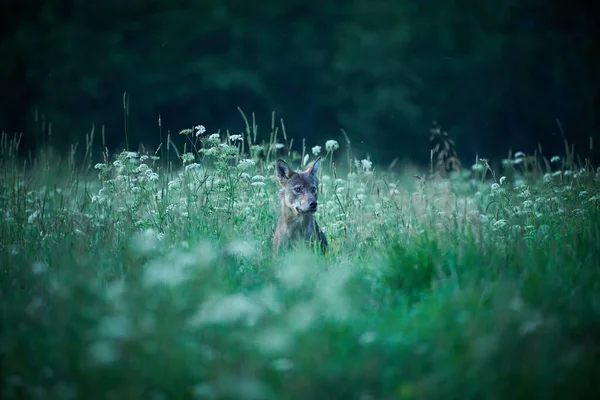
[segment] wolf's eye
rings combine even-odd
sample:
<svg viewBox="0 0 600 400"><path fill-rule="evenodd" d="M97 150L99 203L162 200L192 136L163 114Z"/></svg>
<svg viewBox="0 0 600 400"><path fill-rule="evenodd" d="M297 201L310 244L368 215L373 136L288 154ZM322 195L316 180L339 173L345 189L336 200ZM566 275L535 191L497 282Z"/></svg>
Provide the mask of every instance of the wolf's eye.
<svg viewBox="0 0 600 400"><path fill-rule="evenodd" d="M300 193L302 191L302 187L298 186L294 188L295 192Z"/></svg>

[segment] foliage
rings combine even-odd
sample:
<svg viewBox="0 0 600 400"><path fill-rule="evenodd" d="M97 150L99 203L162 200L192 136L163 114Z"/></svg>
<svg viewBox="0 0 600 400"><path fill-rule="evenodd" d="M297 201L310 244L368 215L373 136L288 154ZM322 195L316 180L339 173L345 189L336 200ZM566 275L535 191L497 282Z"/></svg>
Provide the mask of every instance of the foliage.
<svg viewBox="0 0 600 400"><path fill-rule="evenodd" d="M346 161L333 163L332 153L343 150L333 139L297 153L290 151L291 137L274 125L268 141L261 142L255 127L249 125L242 135L206 132L202 125L181 132L187 144L182 150L168 141L153 154L129 152L95 155L90 144L84 165L46 150L24 167L15 156L17 144L4 135L1 146L0 247L0 287L2 398L14 398L362 398L584 398L597 391L600 322L598 265L600 261L599 174L586 165L575 167L570 157L553 157L547 170L541 160L518 153L505 163L503 175L497 178L485 160L450 178L422 177L421 181L384 171L367 159L361 160L348 148ZM305 165L325 148L318 219L332 244L326 257L301 248L272 260L269 247L278 211L273 165L276 157L284 157L295 166Z"/></svg>
<svg viewBox="0 0 600 400"><path fill-rule="evenodd" d="M139 142L154 144L161 142L156 122L161 115L164 131L176 131L201 119L209 127L226 125L240 129L234 107L251 108L261 117L274 109L308 140L316 143L322 135L332 136L342 128L369 153L384 160L403 158L426 165L430 160L414 143L427 144L427 129L433 120L439 121L455 139L463 162L475 156L476 150L496 159L500 148L513 147L531 151L541 142L551 154L563 147L555 119L561 120L570 141L587 157L590 132L597 127L594 119L598 89L597 24L585 7L573 7L573 2L505 1L405 1L383 0L374 3L363 0L316 2L262 0L260 7L239 0L199 1L130 0L95 3L74 0L67 3L31 1L7 5L0 40L0 52L6 56L0 67L0 82L8 93L0 99L0 127L9 131L26 131L29 144L44 145L49 128L38 129L40 119L52 124L52 134L57 143L71 143L90 130L90 120L98 129L104 125L108 148L135 150ZM114 117L123 113L123 93L127 96L126 118ZM124 130L132 143L125 143Z"/></svg>

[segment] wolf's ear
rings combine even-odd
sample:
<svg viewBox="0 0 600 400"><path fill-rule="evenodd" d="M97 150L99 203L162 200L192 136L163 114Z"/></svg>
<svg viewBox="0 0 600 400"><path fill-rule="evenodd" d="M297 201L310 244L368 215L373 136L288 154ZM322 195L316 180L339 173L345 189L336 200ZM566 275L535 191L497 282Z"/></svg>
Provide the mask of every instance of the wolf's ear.
<svg viewBox="0 0 600 400"><path fill-rule="evenodd" d="M294 173L286 162L280 159L278 159L276 163L275 170L276 176L281 185L284 186L288 183L287 182L291 177Z"/></svg>
<svg viewBox="0 0 600 400"><path fill-rule="evenodd" d="M321 157L318 157L306 171L310 173L311 175L316 176L318 175L321 165Z"/></svg>

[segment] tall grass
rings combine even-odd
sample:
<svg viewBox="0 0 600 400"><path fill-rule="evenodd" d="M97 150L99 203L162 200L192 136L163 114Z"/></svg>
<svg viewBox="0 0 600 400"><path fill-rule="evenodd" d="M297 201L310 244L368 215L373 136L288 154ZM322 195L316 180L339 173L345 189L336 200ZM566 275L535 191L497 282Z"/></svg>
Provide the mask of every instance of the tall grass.
<svg viewBox="0 0 600 400"><path fill-rule="evenodd" d="M283 125L273 121L268 141L263 142L254 122L240 135L205 132L202 126L180 132L189 140L184 149L176 149L169 137L156 153L93 154L90 138L82 163L72 155L63 160L48 151L24 162L16 156L18 141L3 135L1 146L0 245L0 387L2 398L38 398L359 399L427 399L586 398L599 391L600 361L600 174L587 165L556 157L547 162L520 154L506 161L502 171L493 171L483 159L470 169L448 179L389 172L358 156L347 141L345 148L330 140L308 146L288 137ZM283 157L300 169L319 153L325 157L317 219L330 240L330 251L324 256L302 247L272 260L270 246L279 208L273 168L276 157Z"/></svg>

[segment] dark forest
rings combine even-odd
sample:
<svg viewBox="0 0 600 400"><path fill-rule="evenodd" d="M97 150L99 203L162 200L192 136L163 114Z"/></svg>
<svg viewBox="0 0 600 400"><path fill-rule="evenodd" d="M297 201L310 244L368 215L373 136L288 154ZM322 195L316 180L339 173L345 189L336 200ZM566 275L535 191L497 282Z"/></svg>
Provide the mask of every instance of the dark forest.
<svg viewBox="0 0 600 400"><path fill-rule="evenodd" d="M600 70L597 13L583 2L567 1L380 0L374 3L365 0L312 2L263 0L256 3L239 1L143 0L91 2L80 0L3 2L0 27L0 80L4 92L0 100L0 127L6 132L23 132L27 147L45 145L44 131L50 123L56 145L80 140L93 127L104 127L108 147L125 148L125 125L133 148L140 143L156 146L159 140L157 122L160 115L163 129L174 132L202 123L210 131L244 129L237 107L255 115L259 126L269 127L272 112L284 120L291 134L312 141L324 137L341 138L340 129L383 164L397 157L421 164L429 162L428 137L434 120L454 139L463 162L472 162L477 154L492 158L506 157L508 150L532 153L540 144L548 157L562 150L566 138L582 156L590 156L590 138L598 138L600 97ZM126 125L123 109L124 94L128 105Z"/></svg>

